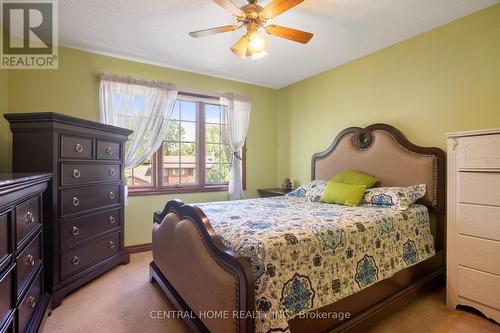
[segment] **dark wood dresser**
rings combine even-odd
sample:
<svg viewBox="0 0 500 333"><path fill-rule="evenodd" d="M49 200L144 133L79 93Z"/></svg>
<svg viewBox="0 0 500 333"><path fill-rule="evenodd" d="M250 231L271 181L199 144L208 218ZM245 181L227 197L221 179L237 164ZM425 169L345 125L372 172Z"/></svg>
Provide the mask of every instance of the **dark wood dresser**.
<svg viewBox="0 0 500 333"><path fill-rule="evenodd" d="M32 113L30 114L6 114L5 118L9 121L13 135L13 168L15 172L45 171L54 173L54 180L48 192L46 203L47 240L45 244L47 268L46 278L47 286L52 294L52 308L58 307L67 294L105 272L120 264L129 263L129 255L124 246L124 143L132 131L125 129L54 113Z"/></svg>
<svg viewBox="0 0 500 333"><path fill-rule="evenodd" d="M5 175L1 174L0 179L0 332L14 333L37 332L45 316L49 303L50 296L44 288L43 235L43 216L42 193L47 189L51 174L21 174Z"/></svg>

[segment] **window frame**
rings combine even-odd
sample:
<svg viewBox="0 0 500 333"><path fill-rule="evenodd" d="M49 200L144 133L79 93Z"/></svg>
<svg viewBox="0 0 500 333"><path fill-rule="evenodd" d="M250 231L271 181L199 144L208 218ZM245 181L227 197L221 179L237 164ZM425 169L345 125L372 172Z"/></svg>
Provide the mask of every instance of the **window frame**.
<svg viewBox="0 0 500 333"><path fill-rule="evenodd" d="M187 100L191 99L197 101L196 140L197 151L196 158L197 156L196 168L197 184L162 185L163 173L163 142L158 150L152 155L152 172L151 179L152 185L129 186L128 189L129 196L168 194L195 193L206 192L220 192L228 190L228 183L212 184L206 184L206 157L205 153L206 145L205 139L206 125L204 107L205 104L217 104L209 102L209 100L217 100L217 97L185 92L179 92L179 100L183 97ZM242 167L243 189L246 189L246 158L247 148L246 141L242 151Z"/></svg>

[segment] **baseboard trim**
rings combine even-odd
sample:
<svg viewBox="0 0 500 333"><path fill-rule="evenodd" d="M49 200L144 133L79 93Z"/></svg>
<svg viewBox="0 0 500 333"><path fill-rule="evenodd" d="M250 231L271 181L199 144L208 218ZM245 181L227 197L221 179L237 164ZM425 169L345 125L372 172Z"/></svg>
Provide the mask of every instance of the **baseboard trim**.
<svg viewBox="0 0 500 333"><path fill-rule="evenodd" d="M130 254L134 253L138 253L142 252L151 251L152 249L152 243L145 243L147 244L142 244L130 246L127 246L126 249Z"/></svg>

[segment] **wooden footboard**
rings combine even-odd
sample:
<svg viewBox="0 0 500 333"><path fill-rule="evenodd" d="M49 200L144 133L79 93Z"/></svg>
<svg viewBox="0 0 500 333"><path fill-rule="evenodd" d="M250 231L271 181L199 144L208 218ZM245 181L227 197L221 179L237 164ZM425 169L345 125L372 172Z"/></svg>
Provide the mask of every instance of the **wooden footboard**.
<svg viewBox="0 0 500 333"><path fill-rule="evenodd" d="M206 216L199 208L185 205L180 201L169 201L162 212L154 214L153 239L153 261L150 265L151 280L158 283L175 307L185 312L181 315L193 332L239 332L250 333L254 332L254 320L238 314L245 313L253 313L255 308L254 295L254 283L251 265L247 259L237 255L223 244L215 233Z"/></svg>

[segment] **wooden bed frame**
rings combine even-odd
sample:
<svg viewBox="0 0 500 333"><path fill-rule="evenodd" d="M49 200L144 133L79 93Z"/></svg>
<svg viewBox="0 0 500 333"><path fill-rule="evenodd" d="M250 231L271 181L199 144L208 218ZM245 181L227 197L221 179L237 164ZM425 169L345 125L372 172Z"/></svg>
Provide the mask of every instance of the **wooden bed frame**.
<svg viewBox="0 0 500 333"><path fill-rule="evenodd" d="M341 132L328 149L312 157L312 179L328 179L344 168L354 169L374 175L381 179L381 186L406 186L422 183L427 184L427 193L421 202L428 207L433 225L436 255L431 258L405 269L354 294L314 311L331 313L338 312L349 312L351 316L349 320L298 318L288 321L292 333L321 332L359 332L387 314L413 299L422 289L441 282L444 276L445 184L445 156L443 151L437 148L425 148L414 145L398 130L386 124L376 124L363 128L352 127ZM221 242L201 209L175 200L167 203L163 211L154 214L153 233L153 260L150 265L150 280L158 284L176 309L192 315L183 318L192 332L234 332L255 333L255 324L252 318L211 319L198 317L199 311L214 311L223 309L246 313L255 311L254 277L248 259L239 256Z"/></svg>

